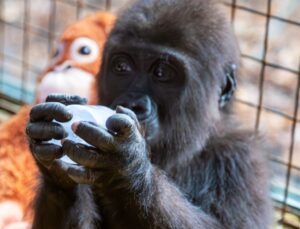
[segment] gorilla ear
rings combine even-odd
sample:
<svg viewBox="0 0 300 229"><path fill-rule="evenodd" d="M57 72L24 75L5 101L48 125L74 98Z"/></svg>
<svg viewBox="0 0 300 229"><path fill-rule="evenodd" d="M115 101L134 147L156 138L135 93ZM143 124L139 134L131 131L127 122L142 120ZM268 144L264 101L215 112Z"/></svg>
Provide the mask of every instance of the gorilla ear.
<svg viewBox="0 0 300 229"><path fill-rule="evenodd" d="M222 90L222 92L219 101L219 105L221 108L223 107L229 102L233 95L235 91L237 86L236 77L236 68L237 68L235 64L230 64L230 65L226 71L225 73L226 79L225 87Z"/></svg>

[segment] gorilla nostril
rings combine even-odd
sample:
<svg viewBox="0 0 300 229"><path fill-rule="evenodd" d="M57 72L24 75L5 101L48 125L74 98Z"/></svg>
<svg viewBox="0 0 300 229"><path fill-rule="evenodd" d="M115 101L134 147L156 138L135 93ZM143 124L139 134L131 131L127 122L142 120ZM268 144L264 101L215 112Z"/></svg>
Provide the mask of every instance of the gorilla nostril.
<svg viewBox="0 0 300 229"><path fill-rule="evenodd" d="M152 105L150 99L149 99L146 97L139 97L126 95L128 96L119 100L116 100L113 107L115 107L118 105L125 107L131 110L135 113L137 117L140 121L145 120L151 116L152 110Z"/></svg>
<svg viewBox="0 0 300 229"><path fill-rule="evenodd" d="M136 115L138 119L138 120L143 121L147 119L151 116L151 109L149 107L141 105L135 105L137 106L133 106L129 109L133 110Z"/></svg>
<svg viewBox="0 0 300 229"><path fill-rule="evenodd" d="M134 105L130 107L132 108L131 109L138 115L142 115L148 111L145 109L145 107L138 105Z"/></svg>

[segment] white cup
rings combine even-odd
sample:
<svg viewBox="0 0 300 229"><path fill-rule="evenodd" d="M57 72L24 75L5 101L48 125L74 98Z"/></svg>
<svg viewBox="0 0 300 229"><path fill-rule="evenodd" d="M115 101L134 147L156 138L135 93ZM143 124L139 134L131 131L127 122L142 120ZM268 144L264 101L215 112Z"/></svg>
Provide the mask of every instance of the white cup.
<svg viewBox="0 0 300 229"><path fill-rule="evenodd" d="M71 127L74 122L85 121L92 122L96 124L105 128L106 128L106 122L108 118L114 114L115 114L115 111L107 107L103 106L80 105L79 105L68 105L67 108L73 116L71 120L67 122L59 122L64 128L68 134L66 138L78 143L89 145L89 144L79 137L72 131ZM59 159L63 160L62 161L69 163L76 164L75 162L71 160L68 156L65 155ZM49 143L58 144L56 145L61 145L61 141L53 139L49 141Z"/></svg>

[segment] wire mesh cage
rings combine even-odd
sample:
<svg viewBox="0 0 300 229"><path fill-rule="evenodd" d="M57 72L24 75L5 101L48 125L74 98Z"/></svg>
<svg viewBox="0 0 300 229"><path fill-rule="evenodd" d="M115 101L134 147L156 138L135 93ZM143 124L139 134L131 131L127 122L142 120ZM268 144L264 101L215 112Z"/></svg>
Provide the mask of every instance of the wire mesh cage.
<svg viewBox="0 0 300 229"><path fill-rule="evenodd" d="M283 1L277 0L223 0L224 9L232 23L238 38L240 45L242 61L242 68L239 78L239 87L235 103L235 112L243 121L244 125L262 132L266 140L266 150L270 151L271 171L272 178L271 185L271 194L276 209L277 228L300 228L300 115L298 111L299 105L300 81L300 0ZM20 105L33 102L36 78L45 66L50 57L56 40L66 25L82 17L98 10L108 10L116 12L126 4L127 0L29 0L0 0L0 111L13 113L18 110Z"/></svg>
<svg viewBox="0 0 300 229"><path fill-rule="evenodd" d="M242 1L232 1L225 3L231 9L231 19L240 41L244 68L243 79L252 80L254 88L247 86L243 88L246 92L240 93L236 102L248 106L248 111L252 113L253 120L252 124L255 129L265 132L269 140L270 159L272 164L272 172L273 178L271 184L272 189L271 194L275 202L278 209L278 223L290 228L300 228L299 213L299 201L300 179L299 181L300 150L299 143L300 139L298 110L299 104L299 98L300 76L299 72L300 54L300 45L296 38L300 35L300 17L299 13L300 1L288 1L282 2L274 0L268 0L266 1L254 1L250 2ZM294 216L287 213L294 212Z"/></svg>

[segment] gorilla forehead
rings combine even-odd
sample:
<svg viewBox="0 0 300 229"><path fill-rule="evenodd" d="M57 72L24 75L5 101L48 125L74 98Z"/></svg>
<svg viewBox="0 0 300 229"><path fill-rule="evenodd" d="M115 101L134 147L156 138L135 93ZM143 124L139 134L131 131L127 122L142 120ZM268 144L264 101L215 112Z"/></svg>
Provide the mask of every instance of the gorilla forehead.
<svg viewBox="0 0 300 229"><path fill-rule="evenodd" d="M225 37L216 35L221 33L224 30L222 22L224 18L220 17L215 9L210 7L211 4L201 0L184 0L178 1L174 4L175 1L171 0L169 1L146 1L147 5L144 1L139 1L122 14L116 24L115 28L112 32L112 36L117 35L122 40L131 39L137 41L142 41L146 43L160 44L169 47L175 47L181 50L194 52L196 48L200 48L203 43L207 44L218 38L220 42ZM194 5L187 9L184 5ZM211 17L211 15L216 15L216 17ZM152 14L154 10L156 14ZM212 42L216 44L217 42Z"/></svg>
<svg viewBox="0 0 300 229"><path fill-rule="evenodd" d="M131 7L120 15L108 39L108 43L121 44L125 42L130 42L135 45L138 44L146 44L145 46L155 45L176 50L197 61L194 63L204 65L210 68L214 68L216 62L222 67L227 66L229 61L237 66L239 65L239 54L236 41L229 24L223 22L226 21L215 6L214 1L194 0L186 0L150 1L138 1Z"/></svg>
<svg viewBox="0 0 300 229"><path fill-rule="evenodd" d="M110 42L109 49L107 49L107 53L110 55L114 55L116 53L125 53L129 54L133 57L147 60L156 59L165 60L163 61L169 62L167 61L179 62L179 64L184 65L188 64L187 58L188 58L186 54L185 53L173 48L169 48L165 46L159 45L148 44L143 42L138 43L134 42L131 40L127 40L121 43L117 40L115 40L111 39Z"/></svg>

